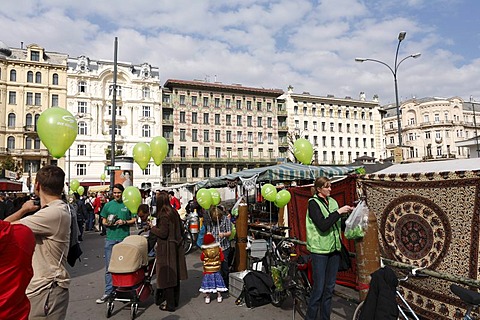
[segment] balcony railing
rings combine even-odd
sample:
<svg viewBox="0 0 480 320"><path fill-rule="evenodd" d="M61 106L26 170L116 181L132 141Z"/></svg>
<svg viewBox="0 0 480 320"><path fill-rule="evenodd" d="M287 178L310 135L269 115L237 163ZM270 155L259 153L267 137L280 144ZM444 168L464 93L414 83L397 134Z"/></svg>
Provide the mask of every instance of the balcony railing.
<svg viewBox="0 0 480 320"><path fill-rule="evenodd" d="M209 164L216 163L275 163L277 158L221 158L211 157L207 158L201 157L167 157L164 161L164 163L200 163L198 164L205 163L211 163Z"/></svg>

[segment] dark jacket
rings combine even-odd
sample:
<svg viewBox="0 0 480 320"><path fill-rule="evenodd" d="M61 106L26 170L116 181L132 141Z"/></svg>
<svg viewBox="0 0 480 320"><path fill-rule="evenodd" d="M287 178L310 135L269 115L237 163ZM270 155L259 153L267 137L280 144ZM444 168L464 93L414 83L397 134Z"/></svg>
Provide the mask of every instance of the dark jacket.
<svg viewBox="0 0 480 320"><path fill-rule="evenodd" d="M396 288L398 284L398 279L393 270L387 266L379 269L371 274L371 278L370 287L359 318L361 320L394 320L398 319L399 313L396 301Z"/></svg>
<svg viewBox="0 0 480 320"><path fill-rule="evenodd" d="M160 213L157 219L157 226L152 227L151 232L158 237L157 242L156 254L157 260L157 267L156 271L157 279L157 289L163 289L177 286L179 280L184 280L188 278L187 269L183 245L183 230L181 220L176 210L170 207L169 213Z"/></svg>

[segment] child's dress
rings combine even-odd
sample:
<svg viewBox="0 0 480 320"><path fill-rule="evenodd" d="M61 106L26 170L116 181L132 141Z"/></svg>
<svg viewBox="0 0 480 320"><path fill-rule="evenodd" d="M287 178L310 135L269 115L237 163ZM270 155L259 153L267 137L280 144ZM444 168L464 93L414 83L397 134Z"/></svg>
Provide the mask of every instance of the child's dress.
<svg viewBox="0 0 480 320"><path fill-rule="evenodd" d="M202 250L202 253L200 258L203 262L204 276L199 291L205 293L210 293L225 292L229 290L226 288L222 277L220 272L221 264L224 259L223 251L221 249L219 243L214 242L209 244L205 244L201 246Z"/></svg>

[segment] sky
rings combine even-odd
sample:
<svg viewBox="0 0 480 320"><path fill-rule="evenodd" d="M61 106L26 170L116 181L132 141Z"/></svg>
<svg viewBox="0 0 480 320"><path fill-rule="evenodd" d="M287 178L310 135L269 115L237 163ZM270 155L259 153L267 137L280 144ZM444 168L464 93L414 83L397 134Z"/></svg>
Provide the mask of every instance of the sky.
<svg viewBox="0 0 480 320"><path fill-rule="evenodd" d="M395 70L395 56L399 31L406 31L406 36L399 48L398 61L415 53L422 53L418 59L406 58L396 70L400 100L428 97L459 97L466 100L480 101L480 24L476 23L480 12L480 1L476 0L203 0L88 0L76 1L54 0L3 0L0 9L0 41L13 48L35 43L50 51L65 53L72 57L85 55L94 60L113 60L114 40L118 36L118 60L138 64L146 62L160 69L160 85L170 79L190 80L199 79L226 84L240 83L244 86L286 90L291 85L296 93L308 92L313 95L357 98L364 91L368 101L378 94L380 105L395 103L394 75L386 66L373 62L354 62L357 57L381 60Z"/></svg>

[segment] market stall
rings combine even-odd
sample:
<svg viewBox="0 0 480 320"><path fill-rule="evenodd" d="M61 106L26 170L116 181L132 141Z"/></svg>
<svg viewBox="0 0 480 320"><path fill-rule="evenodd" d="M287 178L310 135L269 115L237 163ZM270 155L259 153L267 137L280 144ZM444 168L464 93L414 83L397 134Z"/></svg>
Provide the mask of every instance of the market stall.
<svg viewBox="0 0 480 320"><path fill-rule="evenodd" d="M480 261L479 253L480 231L480 161L475 159L394 165L375 174L364 175L359 181L370 209L375 215L378 223L380 249L382 257L414 266L420 266L439 273L478 280ZM455 319L456 308L461 307L460 301L449 291L450 281L433 277L422 279L412 279L403 285L406 297L409 303L415 306L415 311L428 319Z"/></svg>

